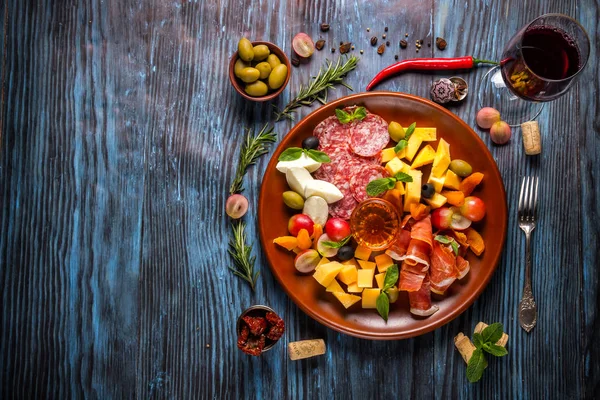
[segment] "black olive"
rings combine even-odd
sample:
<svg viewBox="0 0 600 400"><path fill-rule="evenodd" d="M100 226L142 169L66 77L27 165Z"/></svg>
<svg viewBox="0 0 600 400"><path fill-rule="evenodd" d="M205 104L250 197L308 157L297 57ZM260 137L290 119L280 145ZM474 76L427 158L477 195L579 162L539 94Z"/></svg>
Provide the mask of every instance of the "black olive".
<svg viewBox="0 0 600 400"><path fill-rule="evenodd" d="M435 189L433 185L429 183L425 183L427 184L422 185L422 189L421 194L423 198L429 198L433 197L435 193Z"/></svg>
<svg viewBox="0 0 600 400"><path fill-rule="evenodd" d="M303 140L302 145L303 148L308 149L317 149L319 145L319 140L318 138L314 136L310 136Z"/></svg>
<svg viewBox="0 0 600 400"><path fill-rule="evenodd" d="M337 256L340 260L344 261L352 259L354 256L355 252L354 248L350 245L343 245L338 251Z"/></svg>

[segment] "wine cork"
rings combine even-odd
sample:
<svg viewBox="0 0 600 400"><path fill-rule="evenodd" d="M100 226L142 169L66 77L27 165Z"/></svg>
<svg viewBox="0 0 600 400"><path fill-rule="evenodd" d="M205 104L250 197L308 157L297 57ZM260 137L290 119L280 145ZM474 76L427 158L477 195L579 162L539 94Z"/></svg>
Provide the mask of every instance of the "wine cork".
<svg viewBox="0 0 600 400"><path fill-rule="evenodd" d="M468 361L471 357L476 348L472 343L468 337L461 333L460 333L454 338L454 342L456 347L466 363L468 363Z"/></svg>
<svg viewBox="0 0 600 400"><path fill-rule="evenodd" d="M527 155L536 155L541 153L541 137L539 129L538 121L529 121L521 124L523 141L524 148Z"/></svg>
<svg viewBox="0 0 600 400"><path fill-rule="evenodd" d="M500 346L505 347L508 341L509 337L506 333L503 333L501 337L495 344ZM481 333L488 325L483 322L479 322L476 326L474 332L477 333Z"/></svg>
<svg viewBox="0 0 600 400"><path fill-rule="evenodd" d="M307 340L295 342L288 343L288 352L290 360L298 360L312 357L325 354L326 350L325 343L323 339L318 339L314 340Z"/></svg>

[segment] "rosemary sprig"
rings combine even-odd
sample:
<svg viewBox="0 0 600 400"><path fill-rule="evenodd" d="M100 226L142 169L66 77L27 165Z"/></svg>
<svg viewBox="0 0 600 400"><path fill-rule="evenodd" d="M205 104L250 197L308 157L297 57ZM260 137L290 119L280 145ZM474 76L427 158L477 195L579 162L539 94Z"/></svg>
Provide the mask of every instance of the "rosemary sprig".
<svg viewBox="0 0 600 400"><path fill-rule="evenodd" d="M230 239L229 244L230 248L228 251L234 261L234 266L236 267L229 266L229 269L236 275L249 283L254 292L256 283L259 273L254 271L255 257L251 255L252 245L246 245L245 225L241 220L237 220L231 223L233 236Z"/></svg>
<svg viewBox="0 0 600 400"><path fill-rule="evenodd" d="M273 128L265 124L259 133L254 137L248 129L248 131L245 142L242 146L240 153L238 164L235 177L230 187L229 192L231 194L239 193L244 190L242 182L247 169L250 165L254 164L258 157L268 152L267 145L270 143L274 143L277 139L276 135L273 132Z"/></svg>
<svg viewBox="0 0 600 400"><path fill-rule="evenodd" d="M301 85L300 89L295 98L290 101L281 112L274 106L276 110L275 112L276 122L286 118L293 120L293 114L294 110L302 106L310 106L314 101L318 101L322 104L326 104L328 89L330 88L335 89L334 84L340 84L351 90L353 90L350 86L342 81L345 75L356 68L359 58L352 56L345 58L345 62L342 65L342 56L340 56L335 64L326 59L325 69L321 67L317 76L306 86Z"/></svg>

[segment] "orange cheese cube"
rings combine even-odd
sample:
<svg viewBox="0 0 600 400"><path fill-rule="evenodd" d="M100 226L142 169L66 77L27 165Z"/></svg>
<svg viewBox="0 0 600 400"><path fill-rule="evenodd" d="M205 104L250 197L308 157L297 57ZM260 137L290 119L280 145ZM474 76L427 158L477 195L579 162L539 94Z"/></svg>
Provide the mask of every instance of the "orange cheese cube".
<svg viewBox="0 0 600 400"><path fill-rule="evenodd" d="M347 286L347 292L350 293L363 293L361 292L365 289L364 288L360 288L356 282L353 283Z"/></svg>
<svg viewBox="0 0 600 400"><path fill-rule="evenodd" d="M361 297L355 295L344 293L334 292L333 294L342 304L346 309L350 307L356 303L361 300Z"/></svg>
<svg viewBox="0 0 600 400"><path fill-rule="evenodd" d="M382 254L375 257L375 261L379 272L385 272L388 268L394 264L394 260L388 255L386 254Z"/></svg>
<svg viewBox="0 0 600 400"><path fill-rule="evenodd" d="M374 262L359 260L357 261L362 269L367 269L374 270L376 266L376 263Z"/></svg>
<svg viewBox="0 0 600 400"><path fill-rule="evenodd" d="M337 293L342 292L340 293L345 293L345 292L340 285L336 279L335 279L327 286L326 291L326 292Z"/></svg>
<svg viewBox="0 0 600 400"><path fill-rule="evenodd" d="M363 269L357 271L357 283L358 287L365 288L372 288L374 273L374 269Z"/></svg>
<svg viewBox="0 0 600 400"><path fill-rule="evenodd" d="M383 288L385 276L387 274L383 273L378 273L380 274L375 275L375 279L377 283L377 287L381 289Z"/></svg>
<svg viewBox="0 0 600 400"><path fill-rule="evenodd" d="M370 256L372 251L368 248L360 245L356 248L355 253L355 258L362 260L368 260Z"/></svg>
<svg viewBox="0 0 600 400"><path fill-rule="evenodd" d="M357 281L357 268L353 265L345 265L344 267L339 273L337 277L341 282L347 285L349 285Z"/></svg>
<svg viewBox="0 0 600 400"><path fill-rule="evenodd" d="M362 293L362 308L369 309L376 309L376 300L380 293L380 289L365 289Z"/></svg>

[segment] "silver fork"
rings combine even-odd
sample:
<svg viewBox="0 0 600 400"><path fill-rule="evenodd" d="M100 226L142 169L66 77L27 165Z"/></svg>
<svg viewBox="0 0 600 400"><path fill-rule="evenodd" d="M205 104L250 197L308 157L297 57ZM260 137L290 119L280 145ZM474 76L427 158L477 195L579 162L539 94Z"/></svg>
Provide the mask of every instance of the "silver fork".
<svg viewBox="0 0 600 400"><path fill-rule="evenodd" d="M537 307L533 297L531 286L531 253L530 242L531 234L535 227L536 219L536 212L539 177L523 177L519 199L518 210L518 216L519 226L524 232L526 236L526 260L525 283L523 291L523 295L519 305L519 322L521 327L529 333L537 323Z"/></svg>

